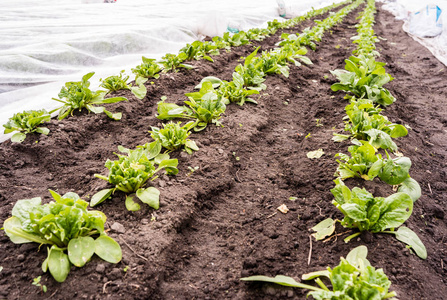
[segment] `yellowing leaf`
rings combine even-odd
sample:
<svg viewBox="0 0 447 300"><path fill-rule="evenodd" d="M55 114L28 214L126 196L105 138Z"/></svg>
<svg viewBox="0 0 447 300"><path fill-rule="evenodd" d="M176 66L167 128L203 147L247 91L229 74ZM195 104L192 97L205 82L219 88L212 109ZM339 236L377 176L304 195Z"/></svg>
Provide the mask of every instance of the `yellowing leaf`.
<svg viewBox="0 0 447 300"><path fill-rule="evenodd" d="M317 150L308 152L307 155L308 158L312 159L316 158L320 158L324 153L325 152L321 149L319 149Z"/></svg>
<svg viewBox="0 0 447 300"><path fill-rule="evenodd" d="M279 211L285 214L289 211L289 210L285 204L283 204L277 208Z"/></svg>

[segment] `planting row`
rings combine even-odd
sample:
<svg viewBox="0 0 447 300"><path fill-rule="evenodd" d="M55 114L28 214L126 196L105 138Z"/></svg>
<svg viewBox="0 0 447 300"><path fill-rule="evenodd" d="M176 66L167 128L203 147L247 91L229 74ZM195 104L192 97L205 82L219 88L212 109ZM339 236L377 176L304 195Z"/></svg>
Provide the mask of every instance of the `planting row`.
<svg viewBox="0 0 447 300"><path fill-rule="evenodd" d="M349 147L350 156L342 153L337 154L339 165L336 172L336 185L331 191L335 199L331 202L345 217L341 220L326 219L313 227L315 240L321 240L334 234L336 221L346 228L357 228L357 232L345 238L345 243L365 232L394 234L397 239L405 243L420 257L424 259L428 256L425 247L417 235L410 229L401 225L412 215L413 204L421 195L419 184L409 176L411 161L399 153L397 146L392 139L407 135L408 131L404 125L391 123L381 112L380 105L385 106L392 104L396 99L382 86L393 79L382 67L386 64L374 61L378 53L375 49L376 38L372 27L374 23L375 0L368 0L367 5L361 16L361 20L357 27L358 35L352 38L358 46L353 53L357 55L346 60L345 70L331 71L340 82L331 86L333 91L343 90L350 93L344 98L350 100L350 104L346 106L345 129L350 135L335 134L333 141L337 142L350 139L354 145ZM311 290L310 294L316 299L388 299L397 295L389 290L391 283L382 270L373 268L366 259L367 250L364 245L351 250L346 259L341 259L341 264L333 269L302 275L302 280L309 280L314 278L319 287L299 283L290 277L279 275L273 278L264 276L253 276L241 279L247 281L264 281ZM351 191L342 180L352 177L359 177L365 180L372 180L376 177L396 188L398 192L386 198L374 196L365 189L354 187ZM329 290L319 278L320 276L327 277L331 282L333 290ZM386 158L376 153L381 149L385 152ZM392 158L386 150L395 152L396 158Z"/></svg>

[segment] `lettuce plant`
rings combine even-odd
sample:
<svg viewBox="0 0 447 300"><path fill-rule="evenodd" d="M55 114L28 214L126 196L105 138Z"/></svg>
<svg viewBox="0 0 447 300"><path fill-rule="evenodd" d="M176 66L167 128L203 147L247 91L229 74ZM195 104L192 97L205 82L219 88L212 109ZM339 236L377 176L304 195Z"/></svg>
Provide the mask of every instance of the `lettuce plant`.
<svg viewBox="0 0 447 300"><path fill-rule="evenodd" d="M54 100L63 103L63 106L52 111L59 111L58 116L59 120L65 119L68 115L72 115L75 110L81 111L84 108L96 114L104 112L109 118L116 120L120 120L122 116L121 112L114 114L108 111L102 106L94 106L102 104L113 103L123 101L127 101L127 99L123 97L116 97L104 99L107 92L101 90L94 92L89 89L90 84L89 79L96 73L92 72L83 76L81 82L67 82L58 95L62 99L51 98Z"/></svg>
<svg viewBox="0 0 447 300"><path fill-rule="evenodd" d="M228 33L230 32L225 32L223 35L223 40L227 42L231 47L236 47L248 44L250 41L247 37L246 33L244 31L240 31L240 32L233 34Z"/></svg>
<svg viewBox="0 0 447 300"><path fill-rule="evenodd" d="M335 180L336 185L331 191L334 196L333 204L343 213L344 217L340 222L343 227L348 228L356 228L360 231L345 238L345 243L359 235L364 231L368 231L374 233L386 233L395 234L397 239L409 245L416 253L420 257L424 259L428 256L425 247L417 235L407 227L400 227L397 231L393 231L400 226L411 216L413 209L413 200L407 193L399 192L393 194L386 198L380 197L375 197L365 189L354 187L351 191L340 178ZM329 218L321 222L311 229L318 231L314 235L318 241L333 233L335 229L335 221Z"/></svg>
<svg viewBox="0 0 447 300"><path fill-rule="evenodd" d="M3 127L5 128L4 135L12 132L17 131L11 138L12 142L20 143L24 141L27 133L31 133L35 132L47 135L49 133L49 129L44 127L40 127L38 126L45 122L50 121L51 117L49 113L44 109L36 111L32 110L14 114Z"/></svg>
<svg viewBox="0 0 447 300"><path fill-rule="evenodd" d="M41 204L41 197L17 201L12 210L12 216L4 222L4 229L7 236L16 244L33 242L49 245L47 257L43 263L42 268L44 272L49 271L56 281L61 282L65 281L72 265L83 267L91 258L95 254L104 260L111 263L118 263L122 257L121 249L118 243L106 235L104 228L106 217L101 211L87 211L88 203L80 198L76 193L67 193L62 196L55 192L49 190L55 201L45 204Z"/></svg>
<svg viewBox="0 0 447 300"><path fill-rule="evenodd" d="M389 292L391 283L383 270L374 268L367 259L367 248L364 246L358 246L349 252L346 258L341 257L339 265L332 269L329 267L325 270L302 275L302 280L308 280L315 279L315 283L320 287L318 287L297 282L291 277L279 275L273 278L265 276L253 276L240 279L246 281L258 281L274 283L286 286L302 288L312 290L307 294L317 300L324 300L328 299L333 300L376 300L389 299L396 296L396 292ZM330 280L332 287L332 291L327 287L319 277L326 277Z"/></svg>
<svg viewBox="0 0 447 300"><path fill-rule="evenodd" d="M98 192L92 196L90 203L92 207L101 203L107 199L118 189L128 195L125 201L126 208L131 211L136 211L140 209L140 205L133 200L135 195L144 203L155 209L159 209L159 196L160 192L154 187L143 188L144 184L163 168L170 174L174 175L178 173L177 167L178 163L177 159L169 159L169 155L165 154L160 154L161 146L158 142L154 142L134 150L130 150L120 146L119 151L125 153L125 155L115 153L119 159L114 161L106 160L105 167L109 169L109 174L107 177L96 173L95 177L105 180L114 186L113 188L105 189ZM154 166L158 163L158 169Z"/></svg>
<svg viewBox="0 0 447 300"><path fill-rule="evenodd" d="M162 70L161 66L157 63L155 59L150 59L143 56L142 59L143 62L139 65L134 68L131 69L132 73L136 74L136 79L137 77L148 78L153 78L158 79L160 75L158 73Z"/></svg>
<svg viewBox="0 0 447 300"><path fill-rule="evenodd" d="M178 72L177 68L181 68L190 69L195 68L191 65L187 64L183 64L183 62L187 59L187 55L184 53L180 53L177 55L169 53L162 57L161 65L162 63L163 67L163 72L168 72L166 71L173 70L174 72Z"/></svg>
<svg viewBox="0 0 447 300"><path fill-rule="evenodd" d="M376 177L378 177L383 181L391 185L396 185L400 184L409 177L409 170L411 166L411 160L407 157L399 157L392 159L387 153L387 158L382 158L381 154L375 154L376 150L372 145L365 141L361 141L360 145L354 145L349 147L348 150L351 154L351 157L342 153L335 154L342 160L336 160L339 164L335 176L344 179L352 177L359 177L368 180L372 180Z"/></svg>
<svg viewBox="0 0 447 300"><path fill-rule="evenodd" d="M137 86L132 86L132 84L128 83L129 76L124 76L124 70L122 70L119 75L110 76L104 79L100 79L101 83L100 86L106 89L108 94L115 91L122 90L130 90L139 100L144 99L147 93L147 90L144 84L148 79L147 78L139 77L136 78L135 82Z"/></svg>
<svg viewBox="0 0 447 300"><path fill-rule="evenodd" d="M243 78L244 86L260 91L266 89L266 85L264 83L266 74L263 71L263 62L261 58L257 58L256 55L259 48L258 46L253 53L247 56L244 62L244 65L240 64L235 68L235 72L239 74Z"/></svg>
<svg viewBox="0 0 447 300"><path fill-rule="evenodd" d="M214 60L207 54L219 54L219 52L216 45L213 45L208 42L195 41L192 43L187 45L179 50L179 55L186 55L185 60L191 60L195 59L196 60L205 59L209 61L214 62Z"/></svg>
<svg viewBox="0 0 447 300"><path fill-rule="evenodd" d="M381 109L374 105L372 100L366 99L359 99L357 100L353 97L350 104L346 106L345 110L346 112L348 121L345 121L345 130L350 132L352 135L343 135L335 134L334 141L340 141L349 138L350 136L355 139L368 141L374 148L389 149L396 151L398 147L392 139L405 136L409 133L406 127L402 125L393 123L388 120L388 118L380 114Z"/></svg>
<svg viewBox="0 0 447 300"><path fill-rule="evenodd" d="M195 87L197 88L201 88L204 82L211 82L213 87L218 87L217 94L221 96L222 100L221 101L225 103L223 104L236 103L241 106L246 102L257 104L256 100L250 98L248 97L255 94L259 94L259 91L252 89L248 89L244 88L244 81L242 77L239 73L233 72L233 80L229 82L220 79L212 76L207 77L203 78L200 84Z"/></svg>
<svg viewBox="0 0 447 300"><path fill-rule="evenodd" d="M346 61L345 70L336 70L330 72L340 81L331 86L332 91L336 91L341 90L349 92L360 98L367 98L375 102L384 106L392 104L396 100L387 89L383 88L383 85L395 79L388 74L384 68L385 63L380 62L376 62L374 57L362 55L356 57L352 56L344 61Z"/></svg>
<svg viewBox="0 0 447 300"><path fill-rule="evenodd" d="M163 101L167 98L162 98L162 101L158 103L157 109L158 113L157 118L163 120L171 120L177 118L181 118L195 120L194 124L190 127L196 131L200 131L206 128L208 124L212 123L219 127L222 124L218 121L226 110L226 106L222 100L222 97L215 91L211 82L203 82L202 86L199 92L190 93L184 94L190 99L187 101L183 101L189 106L181 106L171 103L166 103Z"/></svg>
<svg viewBox="0 0 447 300"><path fill-rule="evenodd" d="M195 123L191 121L184 125L185 126L180 126L181 122L176 123L170 122L166 124L163 124L163 128L151 127L152 130L150 132L153 139L161 144L161 146L168 150L170 152L177 150L183 147L187 153L191 154L195 151L199 150L195 142L189 139L188 138L190 134L190 127Z"/></svg>

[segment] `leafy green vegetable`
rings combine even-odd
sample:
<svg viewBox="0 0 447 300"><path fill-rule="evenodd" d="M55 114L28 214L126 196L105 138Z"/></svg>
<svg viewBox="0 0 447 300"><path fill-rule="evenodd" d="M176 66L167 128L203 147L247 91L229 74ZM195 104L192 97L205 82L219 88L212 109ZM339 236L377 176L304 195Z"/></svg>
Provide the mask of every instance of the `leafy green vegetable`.
<svg viewBox="0 0 447 300"><path fill-rule="evenodd" d="M396 100L387 89L383 88L384 85L394 79L394 78L387 74L384 68L385 63L376 62L374 57L359 55L359 57L352 56L346 60L345 70L336 70L331 72L340 82L332 85L331 88L334 91L342 90L350 92L360 98L366 97L371 100L384 106L390 105Z"/></svg>
<svg viewBox="0 0 447 300"><path fill-rule="evenodd" d="M250 89L248 90L244 88L244 83L243 79L239 73L233 72L233 81L229 82L220 79L212 76L203 78L200 84L195 88L201 88L204 82L210 82L213 88L218 88L216 92L221 97L223 104L228 104L232 102L236 103L241 106L247 102L257 104L256 100L250 98L248 97L255 94L259 94L259 91Z"/></svg>
<svg viewBox="0 0 447 300"><path fill-rule="evenodd" d="M402 183L405 179L409 178L409 170L411 166L411 160L406 157L399 157L391 159L387 152L387 159L383 159L380 154L375 154L376 149L367 142L361 140L361 146L357 145L350 146L347 150L351 153L351 157L342 153L335 154L342 159L337 161L339 164L335 176L344 179L352 177L360 177L366 180L372 180L378 176L383 181L391 185L397 185Z"/></svg>
<svg viewBox="0 0 447 300"><path fill-rule="evenodd" d="M333 269L328 267L327 270L314 272L301 276L305 280L316 279L315 282L320 286L318 287L296 282L293 278L287 276L279 275L273 278L265 276L253 276L240 279L246 281L259 281L275 283L282 285L312 290L307 294L312 296L314 299L321 300L329 299L334 300L345 300L352 299L365 300L378 299L376 300L387 299L396 296L396 292L388 292L391 284L382 269L375 269L366 258L368 249L364 246L360 246L351 250L346 259L342 257L339 265ZM331 291L318 277L327 276L333 286Z"/></svg>
<svg viewBox="0 0 447 300"><path fill-rule="evenodd" d="M77 194L70 192L62 196L55 192L50 190L55 201L41 205L41 197L17 201L12 210L12 216L4 222L4 229L7 236L16 244L34 242L51 245L48 249L48 256L41 266L45 273L48 269L57 282L64 282L72 265L83 267L95 253L106 261L113 263L118 263L122 257L120 245L107 235L104 229L106 217L101 211L87 211L88 203L80 198ZM105 239L109 242L106 244L99 242ZM92 236L99 236L96 240ZM108 253L105 257L102 253Z"/></svg>
<svg viewBox="0 0 447 300"><path fill-rule="evenodd" d="M182 55L185 59L186 60L191 60L195 59L196 60L205 59L212 62L214 61L208 54L213 54L211 55L219 54L218 47L207 42L196 41L192 42L194 43L188 44L186 46L179 50L179 55ZM184 53L185 56L183 56Z"/></svg>
<svg viewBox="0 0 447 300"><path fill-rule="evenodd" d="M414 203L417 200L421 197L421 188L417 181L409 177L407 177L401 184L401 185L397 191L407 193L412 199Z"/></svg>
<svg viewBox="0 0 447 300"><path fill-rule="evenodd" d="M244 60L244 65L240 64L235 68L235 72L239 74L243 78L244 86L260 91L266 89L266 85L264 83L266 74L262 71L263 69L263 62L261 58L257 58L256 55L260 47L257 47L254 52L253 52Z"/></svg>
<svg viewBox="0 0 447 300"><path fill-rule="evenodd" d="M351 191L339 178L335 180L336 186L331 191L335 199L331 202L345 215L340 224L346 228L358 228L360 232L355 233L345 238L345 243L357 236L363 231L368 231L374 233L385 233L394 234L398 240L403 242L410 246L416 253L420 257L424 259L427 257L425 247L417 235L412 231L405 227L401 227L396 231L393 230L400 226L411 216L413 209L413 200L407 193L401 192L393 194L386 198L379 197L375 197L363 188L354 187ZM313 235L318 241L333 233L336 221L329 218L324 220L312 228L315 232Z"/></svg>
<svg viewBox="0 0 447 300"><path fill-rule="evenodd" d="M149 188L155 196L148 201L148 194L142 186L159 171L164 168L168 174L174 175L178 173L177 167L178 163L177 159L169 159L169 155L165 154L160 154L161 145L158 141L145 145L134 150L130 150L123 147L119 147L120 151L127 155L114 153L120 158L114 161L107 160L105 165L109 170L109 175L106 177L95 173L95 177L105 180L115 186L113 188L102 190L92 196L90 203L92 207L101 203L111 196L117 189L131 196L126 198L126 207L130 210L138 210L139 206L135 205L132 199L134 192L142 202L147 203L153 208L158 209L158 201L159 191L154 188ZM155 168L155 164L158 164L158 169Z"/></svg>
<svg viewBox="0 0 447 300"><path fill-rule="evenodd" d="M161 75L157 74L162 70L161 66L157 63L155 59L150 59L143 56L142 59L142 64L131 69L132 73L133 73L138 77L149 78L153 78L157 79Z"/></svg>
<svg viewBox="0 0 447 300"><path fill-rule="evenodd" d="M190 69L195 68L191 65L187 64L183 64L183 63L187 58L187 54L185 53L180 53L177 55L169 53L162 57L162 61L161 62L164 67L163 72L168 72L166 71L173 70L174 72L178 72L177 68L181 68Z"/></svg>
<svg viewBox="0 0 447 300"><path fill-rule="evenodd" d="M73 111L78 110L80 111L84 108L96 114L104 112L109 118L116 120L120 120L122 116L121 112L113 114L101 106L94 106L101 104L114 103L122 101L127 101L127 99L123 97L116 97L103 99L107 92L101 90L94 92L89 89L90 83L88 80L96 73L92 72L83 76L81 82L67 82L58 95L62 99L51 98L54 100L63 103L63 106L52 111L59 111L58 116L59 120L66 118L69 114L73 115Z"/></svg>
<svg viewBox="0 0 447 300"><path fill-rule="evenodd" d="M381 109L374 105L372 100L366 99L356 99L353 97L350 104L345 108L348 119L345 123L345 130L350 132L353 138L368 141L374 148L390 149L394 151L397 151L397 146L392 139L408 135L408 130L402 125L393 123L388 120L388 118L380 114Z"/></svg>
<svg viewBox="0 0 447 300"><path fill-rule="evenodd" d="M49 129L44 127L37 127L45 122L50 121L51 117L49 113L43 109L36 111L32 110L14 114L3 127L5 127L4 134L12 133L10 132L18 131L11 137L11 141L14 142L21 143L26 138L26 134L35 132L47 135L49 133Z"/></svg>
<svg viewBox="0 0 447 300"><path fill-rule="evenodd" d="M189 131L194 122L189 122L183 126L180 126L181 122L175 123L171 122L167 124L163 124L164 128L160 129L156 127L151 127L151 136L154 140L159 142L166 149L170 152L184 147L185 151L189 154L191 154L199 149L195 143L195 142L188 139L191 132Z"/></svg>
<svg viewBox="0 0 447 300"><path fill-rule="evenodd" d="M122 70L119 75L110 76L104 79L100 79L101 83L100 86L106 89L108 93L115 91L122 90L129 90L139 99L144 99L147 93L147 89L143 84L149 79L141 77L137 77L135 82L138 86L133 86L129 83L127 83L129 76L124 76L124 70Z"/></svg>
<svg viewBox="0 0 447 300"><path fill-rule="evenodd" d="M345 216L341 223L345 228L357 228L361 231L369 231L374 233L383 231L390 228L396 228L403 224L412 214L413 206L413 202L410 196L405 193L396 193L386 198L379 197L375 197L363 188L354 187L351 191L339 178L335 180L336 186L331 191L335 198L332 202Z"/></svg>
<svg viewBox="0 0 447 300"><path fill-rule="evenodd" d="M164 120L171 120L175 118L182 118L196 120L191 127L195 131L200 131L206 128L209 123L212 123L221 126L219 120L226 109L226 106L222 100L222 97L215 91L211 82L205 81L207 82L203 82L202 86L199 92L189 93L185 95L190 99L184 103L189 106L179 106L175 104L164 102L165 98L160 102L159 101L157 109L158 113L157 118Z"/></svg>

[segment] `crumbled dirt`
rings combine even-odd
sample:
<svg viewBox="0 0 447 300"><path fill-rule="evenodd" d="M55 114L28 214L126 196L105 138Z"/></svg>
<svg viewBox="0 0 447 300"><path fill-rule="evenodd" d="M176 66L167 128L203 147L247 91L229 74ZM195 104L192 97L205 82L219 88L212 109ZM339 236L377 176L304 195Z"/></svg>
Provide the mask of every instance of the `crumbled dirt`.
<svg viewBox="0 0 447 300"><path fill-rule="evenodd" d="M33 244L15 245L0 231L0 299L199 299L305 299L305 291L267 284L240 282L240 277L258 274L274 276L280 274L291 276L299 280L302 274L335 265L354 247L365 243L369 250L368 258L375 267L384 269L400 299L443 299L447 293L446 273L447 264L445 207L447 184L447 112L445 105L447 90L447 70L429 51L406 35L392 15L378 8L375 31L381 39L377 46L388 71L396 79L386 86L399 101L386 109L385 114L394 122L406 124L412 128L407 136L396 140L400 151L412 160L411 176L421 184L423 195L415 204L413 215L405 224L418 234L428 249L428 259L421 260L392 236L382 234L364 235L346 244L342 239L352 233L338 226L336 231L339 236L326 242L312 241L312 252L309 266L310 228L327 217L343 218L331 203L334 174L337 164L333 155L339 152L347 153L348 142L334 143L331 139L334 132L342 133L345 101L342 93L333 93L329 88L336 80L328 71L344 67L344 59L349 57L354 47L350 39L354 34L358 10L350 14L343 23L327 32L316 51L307 53L314 65L290 68L290 77L267 76L267 89L258 100L259 105L229 105L222 121L224 127L209 126L205 131L191 135L201 149L194 154L172 153L179 161L179 174L173 177L163 176L151 183L161 191L161 208L156 211L145 206L138 212L126 211L123 193L118 193L96 208L108 215L107 228L117 222L125 227L123 234L110 230L108 234L120 243L123 251L123 261L116 265L107 263L96 257L83 268L73 267L66 281L58 284L48 273L42 273L41 264L46 256L46 248ZM110 111L123 111L123 119L117 123L101 115L81 113L60 122L53 120L47 125L51 131L48 136L31 135L21 144L1 143L0 148L0 222L6 220L17 200L41 196L44 202L50 201L49 188L62 193L74 191L87 200L97 191L108 186L106 182L94 177L95 173L107 174L104 164L107 159L113 159L119 145L131 148L150 141L149 126L162 126L156 116L156 104L164 94L170 102L181 103L203 77L212 75L229 81L235 66L257 46L264 50L272 48L280 36L280 32L264 41L233 49L214 58L214 63L203 61L194 62L197 69L166 74L149 86L147 99L139 100L127 92L116 93L128 97L129 102L110 105ZM392 188L377 179L371 182L360 180L346 180L346 185L365 187L376 196L386 196L393 193ZM49 290L44 294L30 282L39 275ZM319 159L307 159L307 152L321 148L326 153ZM287 32L298 32L313 23L308 21ZM291 210L286 215L276 209L283 203ZM188 168L198 166L192 174Z"/></svg>

